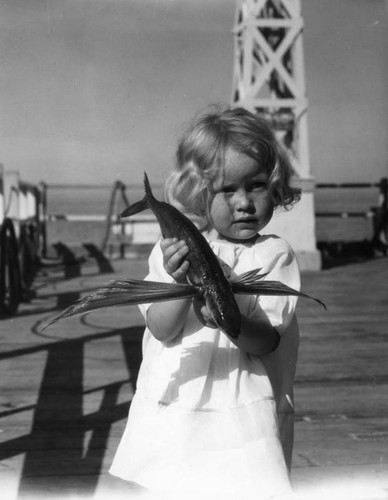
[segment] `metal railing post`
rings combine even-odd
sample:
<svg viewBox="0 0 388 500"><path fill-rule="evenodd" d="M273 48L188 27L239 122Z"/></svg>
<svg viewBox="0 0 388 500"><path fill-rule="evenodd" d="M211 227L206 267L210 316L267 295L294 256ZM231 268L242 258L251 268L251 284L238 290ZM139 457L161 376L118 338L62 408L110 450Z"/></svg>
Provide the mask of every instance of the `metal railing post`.
<svg viewBox="0 0 388 500"><path fill-rule="evenodd" d="M41 209L42 209L40 225L39 232L42 238L42 254L44 258L47 258L47 191L48 187L46 183L42 182L40 183L41 189Z"/></svg>

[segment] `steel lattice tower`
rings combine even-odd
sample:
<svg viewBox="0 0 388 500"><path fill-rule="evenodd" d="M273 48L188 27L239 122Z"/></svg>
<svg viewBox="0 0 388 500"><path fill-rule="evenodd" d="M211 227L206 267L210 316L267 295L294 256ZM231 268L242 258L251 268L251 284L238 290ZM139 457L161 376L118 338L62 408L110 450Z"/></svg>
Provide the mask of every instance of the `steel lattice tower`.
<svg viewBox="0 0 388 500"><path fill-rule="evenodd" d="M234 30L235 40L235 55L232 102L243 106L264 116L269 119L289 152L297 175L303 178L310 178L311 174L309 162L307 124L307 103L305 85L303 50L303 21L300 0L237 0L237 6Z"/></svg>

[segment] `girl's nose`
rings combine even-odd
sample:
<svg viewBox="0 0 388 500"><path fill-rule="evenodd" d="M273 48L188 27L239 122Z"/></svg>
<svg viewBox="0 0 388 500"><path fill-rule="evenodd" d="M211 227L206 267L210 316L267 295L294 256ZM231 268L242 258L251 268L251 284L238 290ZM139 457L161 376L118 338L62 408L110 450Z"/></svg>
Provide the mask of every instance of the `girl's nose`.
<svg viewBox="0 0 388 500"><path fill-rule="evenodd" d="M235 198L235 207L239 210L247 210L252 207L252 202L248 194L249 193L243 192L237 192Z"/></svg>

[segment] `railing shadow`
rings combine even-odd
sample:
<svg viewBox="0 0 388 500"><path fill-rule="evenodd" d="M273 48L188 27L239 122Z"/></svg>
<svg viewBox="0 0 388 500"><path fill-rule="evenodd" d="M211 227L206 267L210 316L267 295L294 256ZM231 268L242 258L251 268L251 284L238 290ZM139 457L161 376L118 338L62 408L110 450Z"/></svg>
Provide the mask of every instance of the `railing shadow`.
<svg viewBox="0 0 388 500"><path fill-rule="evenodd" d="M81 297L80 292L76 291L69 291L67 292L47 294L45 296L41 296L38 298L43 298L56 297L57 301L56 305L52 307L48 307L46 306L36 307L32 310L28 310L18 311L18 318L35 316L42 313L50 314L54 315L56 312L61 311L72 305L78 301ZM84 289L83 292L91 292L95 291L95 288L91 288L87 290ZM1 318L0 316L0 321L10 319L7 317Z"/></svg>
<svg viewBox="0 0 388 500"><path fill-rule="evenodd" d="M98 248L95 244L91 243L83 243L84 248L88 251L90 257L94 258L99 268L100 274L111 273L115 271L109 260Z"/></svg>
<svg viewBox="0 0 388 500"><path fill-rule="evenodd" d="M38 314L44 313L48 314L63 310L77 302L81 297L90 293L95 292L98 286L87 288L83 287L81 291L70 290L65 292L59 292L55 290L53 292L43 293L34 293L33 298L38 297L40 301L56 297L56 305L49 307L43 305L40 307L36 307L32 310L19 310L17 314L19 318L22 317L34 316ZM4 317L0 317L0 321L8 319L5 315ZM88 274L89 278L94 275ZM54 282L59 280L57 279L52 281Z"/></svg>
<svg viewBox="0 0 388 500"><path fill-rule="evenodd" d="M87 259L93 258L99 269L99 274L105 274L114 272L114 268L109 260L98 248L94 243L82 243L82 247L86 250L87 254L83 255L79 255L69 246L60 241L52 245L61 260L64 271L64 278L69 279L81 276L81 264Z"/></svg>
<svg viewBox="0 0 388 500"><path fill-rule="evenodd" d="M117 404L120 388L125 384L131 383L134 389L141 360L141 341L144 328L139 326L124 328L70 340L66 340L35 347L30 351L47 350L48 354L33 418L31 431L27 434L0 444L0 461L19 454L26 453L20 480L18 498L51 496L60 492L61 497L74 494L90 496L94 493L102 467L111 426L115 422L126 418L130 404L129 400L124 403ZM83 400L86 393L83 388L84 354L85 344L93 339L120 336L129 376L127 380L121 380L93 390L103 392L102 400L98 410L90 414L83 415ZM28 352L24 349L7 353L7 358L24 355ZM90 439L86 445L85 434L90 432ZM28 406L20 411L30 411L32 406ZM10 412L5 412L0 418L7 416Z"/></svg>
<svg viewBox="0 0 388 500"><path fill-rule="evenodd" d="M58 254L62 258L64 269L64 278L69 279L81 276L81 263L75 254L68 246L61 242L56 242L53 246Z"/></svg>

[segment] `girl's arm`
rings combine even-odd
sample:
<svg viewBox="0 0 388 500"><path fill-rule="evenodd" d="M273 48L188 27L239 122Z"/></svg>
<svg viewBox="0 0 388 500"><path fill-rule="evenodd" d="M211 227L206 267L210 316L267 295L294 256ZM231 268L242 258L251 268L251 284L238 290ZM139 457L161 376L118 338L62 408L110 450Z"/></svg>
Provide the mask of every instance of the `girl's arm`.
<svg viewBox="0 0 388 500"><path fill-rule="evenodd" d="M149 308L147 312L147 326L155 338L160 341L165 342L173 340L182 330L192 303L192 298L170 301L153 303ZM186 283L185 278L189 265L185 258L189 251L189 249L184 241L179 241L175 238L170 238L161 240L161 247L163 254L163 265L167 272L174 278L177 283Z"/></svg>
<svg viewBox="0 0 388 500"><path fill-rule="evenodd" d="M280 336L276 329L271 325L269 321L263 318L252 318L242 315L241 333L237 339L230 339L237 347L251 355L261 356L270 353L276 349L280 341Z"/></svg>
<svg viewBox="0 0 388 500"><path fill-rule="evenodd" d="M281 336L292 320L297 302L297 297L291 297L262 296L256 298L255 303L250 304L249 317L243 315L242 324L242 332L238 340L230 339L241 349L253 355L259 355L267 354L276 349L280 341ZM295 289L300 290L300 274L295 255L290 246L280 238L271 238L261 248L261 257L266 263L267 279L281 282Z"/></svg>
<svg viewBox="0 0 388 500"><path fill-rule="evenodd" d="M172 301L155 303L150 306L147 312L147 325L153 336L158 340L162 342L167 342L173 340L182 330L192 303L192 299L181 299Z"/></svg>

